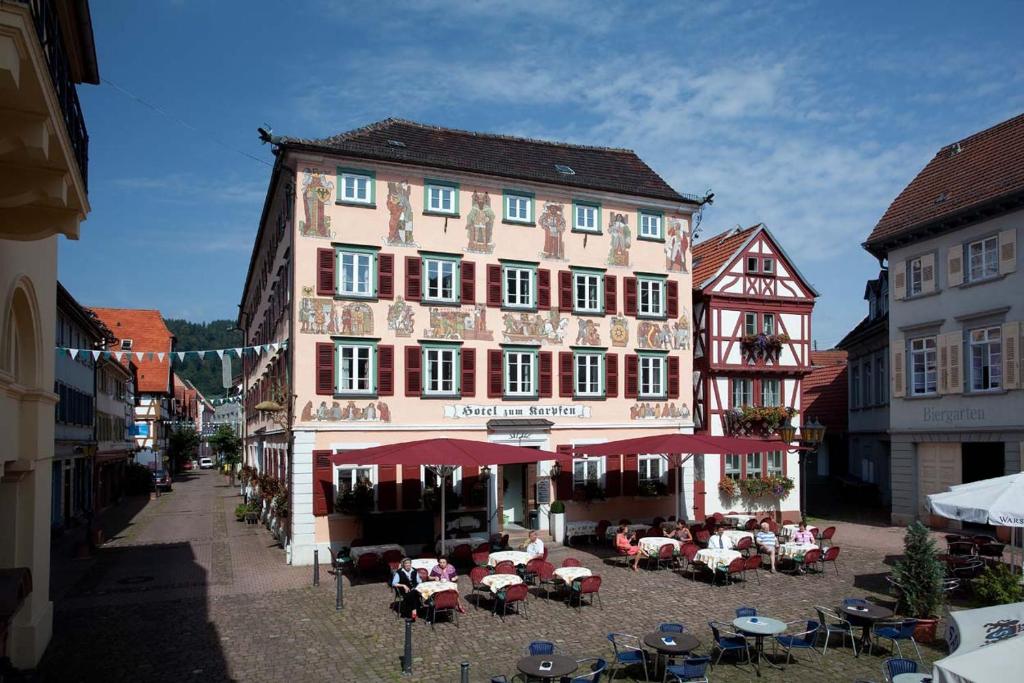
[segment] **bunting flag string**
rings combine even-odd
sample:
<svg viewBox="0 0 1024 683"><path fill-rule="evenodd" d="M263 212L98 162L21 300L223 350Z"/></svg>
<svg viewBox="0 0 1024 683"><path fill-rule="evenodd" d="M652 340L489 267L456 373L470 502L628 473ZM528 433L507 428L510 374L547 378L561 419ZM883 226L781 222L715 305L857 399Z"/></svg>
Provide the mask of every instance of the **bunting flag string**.
<svg viewBox="0 0 1024 683"><path fill-rule="evenodd" d="M139 362L156 360L162 363L166 357L181 362L188 360L197 360L201 362L212 361L222 364L224 357L241 359L245 357L261 356L268 354L275 354L287 348L287 341L260 345L221 349L163 352L128 350L115 351L61 347L56 347L57 352L67 354L72 360L91 357L95 362L101 359L115 359L122 362L126 359Z"/></svg>

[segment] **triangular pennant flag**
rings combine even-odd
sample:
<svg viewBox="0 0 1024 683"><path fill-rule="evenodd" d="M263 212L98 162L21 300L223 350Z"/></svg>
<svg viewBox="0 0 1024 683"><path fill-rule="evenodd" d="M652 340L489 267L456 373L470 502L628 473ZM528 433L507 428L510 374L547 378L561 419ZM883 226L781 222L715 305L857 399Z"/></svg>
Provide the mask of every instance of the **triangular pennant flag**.
<svg viewBox="0 0 1024 683"><path fill-rule="evenodd" d="M180 352L175 352L175 356L176 355L179 362L183 362L185 358L185 352L178 351Z"/></svg>
<svg viewBox="0 0 1024 683"><path fill-rule="evenodd" d="M240 348L235 348L234 351L239 359L240 359L244 356L242 356L243 352L243 348L239 347Z"/></svg>
<svg viewBox="0 0 1024 683"><path fill-rule="evenodd" d="M67 349L67 350L72 360L76 359L78 354L78 350L76 349L69 349L71 348Z"/></svg>
<svg viewBox="0 0 1024 683"><path fill-rule="evenodd" d="M144 352L137 351L135 352L136 360L140 362L142 361L144 356Z"/></svg>
<svg viewBox="0 0 1024 683"><path fill-rule="evenodd" d="M102 352L97 350L93 350L91 353L94 361L98 360Z"/></svg>
<svg viewBox="0 0 1024 683"><path fill-rule="evenodd" d="M161 362L164 360L165 353L163 352L158 352L157 355L158 360Z"/></svg>
<svg viewBox="0 0 1024 683"><path fill-rule="evenodd" d="M145 357L147 361L152 361L154 358L154 353L152 352L145 352Z"/></svg>
<svg viewBox="0 0 1024 683"><path fill-rule="evenodd" d="M268 353L270 349L270 345L268 344L264 344L262 347L262 352L264 353Z"/></svg>
<svg viewBox="0 0 1024 683"><path fill-rule="evenodd" d="M217 355L220 360L223 360L224 355L225 351L223 349L219 349L215 351Z"/></svg>
<svg viewBox="0 0 1024 683"><path fill-rule="evenodd" d="M109 351L105 351L101 354L105 360L109 360L112 358L113 354Z"/></svg>

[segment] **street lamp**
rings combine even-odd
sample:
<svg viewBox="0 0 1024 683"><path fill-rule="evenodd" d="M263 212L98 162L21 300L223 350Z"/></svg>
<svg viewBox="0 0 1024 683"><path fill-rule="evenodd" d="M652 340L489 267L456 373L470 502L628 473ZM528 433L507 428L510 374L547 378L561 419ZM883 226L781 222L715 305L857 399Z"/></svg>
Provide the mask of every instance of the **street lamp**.
<svg viewBox="0 0 1024 683"><path fill-rule="evenodd" d="M777 430L780 438L788 444L792 444L796 440L800 444L806 444L809 450L816 454L819 447L824 438L826 427L814 418L800 427L800 436L797 438L796 429L789 420ZM805 448L799 448L800 488L800 515L802 521L806 516L806 455Z"/></svg>

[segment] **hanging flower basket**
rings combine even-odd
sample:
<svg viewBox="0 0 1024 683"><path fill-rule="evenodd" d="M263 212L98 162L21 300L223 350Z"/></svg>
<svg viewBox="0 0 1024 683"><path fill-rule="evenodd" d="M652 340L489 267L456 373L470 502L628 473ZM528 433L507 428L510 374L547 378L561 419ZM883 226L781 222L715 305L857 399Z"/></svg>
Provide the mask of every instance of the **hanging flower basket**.
<svg viewBox="0 0 1024 683"><path fill-rule="evenodd" d="M737 481L727 476L719 481L718 486L720 495L725 498L735 498L738 492Z"/></svg>
<svg viewBox="0 0 1024 683"><path fill-rule="evenodd" d="M739 487L744 497L753 500L768 498L785 498L794 487L794 483L792 479L782 476L772 476L763 478L752 478L740 480Z"/></svg>
<svg viewBox="0 0 1024 683"><path fill-rule="evenodd" d="M783 346L791 340L786 334L771 334L759 333L751 335L745 335L740 339L741 351L745 359L750 365L758 360L776 362L780 356Z"/></svg>
<svg viewBox="0 0 1024 683"><path fill-rule="evenodd" d="M740 408L729 408L724 415L724 427L727 435L734 436L770 437L776 433L779 427L796 414L795 410L789 407L781 406L762 407L758 406L744 406Z"/></svg>

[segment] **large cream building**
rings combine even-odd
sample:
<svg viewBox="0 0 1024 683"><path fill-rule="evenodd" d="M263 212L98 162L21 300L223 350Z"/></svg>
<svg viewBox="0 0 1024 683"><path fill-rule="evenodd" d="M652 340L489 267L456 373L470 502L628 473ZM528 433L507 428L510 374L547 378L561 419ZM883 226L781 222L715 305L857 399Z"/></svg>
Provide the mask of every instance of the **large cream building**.
<svg viewBox="0 0 1024 683"><path fill-rule="evenodd" d="M452 130L392 119L319 141L271 137L277 156L241 302L240 323L249 346L287 341L285 350L245 360L246 461L289 486L292 512L285 524L291 563L309 563L314 547L335 549L358 538L416 545L431 543L436 533L434 475L420 467L331 465L331 454L377 445L446 435L567 452L572 446L664 432L691 432L692 375L689 234L698 199L679 194L630 150L580 146ZM555 462L456 472L450 485L460 514L476 517L487 531L545 522L553 498L567 500L567 520L688 514L674 509L673 474L659 456L573 459L567 453L558 460L559 477L549 479ZM355 515L346 503L362 481L373 487L370 514ZM286 409L272 420L255 406L270 399Z"/></svg>

